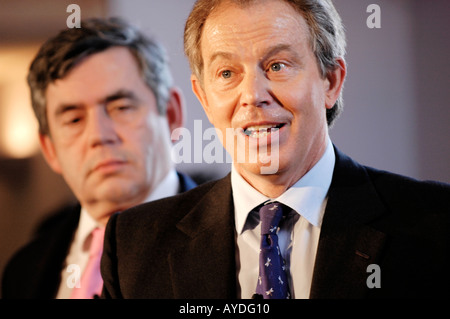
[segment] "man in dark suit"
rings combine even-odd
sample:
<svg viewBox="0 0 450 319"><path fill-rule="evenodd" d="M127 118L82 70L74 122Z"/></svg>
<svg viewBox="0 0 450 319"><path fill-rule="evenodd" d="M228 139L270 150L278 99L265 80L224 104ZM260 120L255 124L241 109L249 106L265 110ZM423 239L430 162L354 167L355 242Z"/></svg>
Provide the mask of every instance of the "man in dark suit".
<svg viewBox="0 0 450 319"><path fill-rule="evenodd" d="M3 279L2 289L4 298L90 298L101 293L100 259L104 227L109 217L114 213L141 203L180 193L196 186L189 177L177 172L171 160L171 131L183 125L185 111L181 92L174 86L163 48L155 41L146 37L133 27L120 19L93 19L82 22L81 28L66 29L43 45L31 65L28 80L32 96L32 103L40 128L39 134L43 155L53 170L63 176L79 202L48 219L41 227L33 240L16 254L7 266ZM96 259L90 255L90 248L96 246L101 249L95 253ZM92 274L98 273L96 279L88 279L89 269L93 269ZM83 291L89 284L95 284L91 291ZM98 232L98 245L94 238Z"/></svg>
<svg viewBox="0 0 450 319"><path fill-rule="evenodd" d="M346 74L344 33L340 18L331 1L305 0L294 1L282 0L197 0L185 26L185 50L192 67L192 87L233 161L230 175L177 196L138 206L111 217L106 230L102 267L105 298L248 298L273 296L273 289L256 290L263 281L273 285L265 269L275 269L273 258L259 260L269 245L275 246L286 263L272 272L286 271L287 279L278 278L279 284L287 289L286 298L448 297L449 239L450 222L449 185L436 182L423 182L360 165L338 150L331 142L327 131L342 108L341 91ZM266 204L271 211L283 207L281 222L270 228L271 235L262 230Z"/></svg>

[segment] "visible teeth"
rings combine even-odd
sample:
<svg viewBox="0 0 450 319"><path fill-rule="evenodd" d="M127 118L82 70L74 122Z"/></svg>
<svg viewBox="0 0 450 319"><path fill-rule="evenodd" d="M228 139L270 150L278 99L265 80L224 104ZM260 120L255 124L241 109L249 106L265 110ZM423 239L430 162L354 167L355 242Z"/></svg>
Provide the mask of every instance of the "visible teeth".
<svg viewBox="0 0 450 319"><path fill-rule="evenodd" d="M245 129L244 133L249 136L256 138L260 137L264 137L268 135L274 131L278 130L282 125L259 125L255 126L251 126Z"/></svg>
<svg viewBox="0 0 450 319"><path fill-rule="evenodd" d="M251 126L246 129L248 131L252 131L267 130L271 128L275 128L277 126L275 125L260 125L256 126Z"/></svg>
<svg viewBox="0 0 450 319"><path fill-rule="evenodd" d="M246 132L247 135L255 138L261 137L265 137L269 135L270 133L267 131L255 131L253 132Z"/></svg>

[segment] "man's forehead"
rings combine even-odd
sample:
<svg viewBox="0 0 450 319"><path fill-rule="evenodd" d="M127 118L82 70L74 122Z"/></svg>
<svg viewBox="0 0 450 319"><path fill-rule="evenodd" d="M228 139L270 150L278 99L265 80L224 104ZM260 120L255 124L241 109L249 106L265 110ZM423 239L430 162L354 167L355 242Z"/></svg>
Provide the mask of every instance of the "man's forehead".
<svg viewBox="0 0 450 319"><path fill-rule="evenodd" d="M223 3L214 9L208 17L205 22L202 36L206 34L210 37L220 36L226 34L236 37L249 35L264 28L266 32L272 32L277 30L284 31L293 27L298 27L302 29L307 29L307 24L302 14L298 11L290 4L281 0L269 0L266 6L256 5L260 3L258 2L245 6L241 6L227 2Z"/></svg>
<svg viewBox="0 0 450 319"><path fill-rule="evenodd" d="M227 49L233 50L241 44L247 47L255 44L264 43L267 47L295 45L295 43L309 41L309 36L307 24L302 15L296 11L288 4L283 1L272 1L274 8L270 7L257 9L235 6L223 6L223 8L216 8L214 13L206 20L202 36L202 50L204 54L209 51L207 55L211 55L210 58L218 56L227 58ZM279 8L281 10L272 10Z"/></svg>

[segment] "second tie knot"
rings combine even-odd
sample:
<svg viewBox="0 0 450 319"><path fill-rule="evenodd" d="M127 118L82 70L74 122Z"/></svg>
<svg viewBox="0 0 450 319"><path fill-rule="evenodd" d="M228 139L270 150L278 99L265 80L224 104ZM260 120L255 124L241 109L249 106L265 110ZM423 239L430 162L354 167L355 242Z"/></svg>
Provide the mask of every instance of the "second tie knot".
<svg viewBox="0 0 450 319"><path fill-rule="evenodd" d="M270 234L276 234L278 227L278 225L283 215L282 204L278 202L271 202L264 205L259 209L261 224L261 235Z"/></svg>

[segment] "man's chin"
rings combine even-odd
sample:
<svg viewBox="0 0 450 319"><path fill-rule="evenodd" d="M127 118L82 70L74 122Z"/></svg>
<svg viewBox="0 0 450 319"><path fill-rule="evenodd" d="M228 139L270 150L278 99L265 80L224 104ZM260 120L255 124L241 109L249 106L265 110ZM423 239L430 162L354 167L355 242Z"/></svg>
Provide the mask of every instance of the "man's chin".
<svg viewBox="0 0 450 319"><path fill-rule="evenodd" d="M103 185L100 185L95 188L93 188L91 193L86 195L91 198L90 203L97 203L106 206L116 207L122 210L131 206L134 206L144 199L140 198L145 196L140 194L143 193L142 188L135 184L123 180L119 180L118 182L114 183L110 182Z"/></svg>
<svg viewBox="0 0 450 319"><path fill-rule="evenodd" d="M264 160L263 162L259 161L256 163L236 163L234 164L237 169L241 174L245 174L260 175L263 177L269 177L272 175L278 175L280 167L279 168L279 163L278 159L271 159L269 160Z"/></svg>

